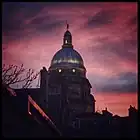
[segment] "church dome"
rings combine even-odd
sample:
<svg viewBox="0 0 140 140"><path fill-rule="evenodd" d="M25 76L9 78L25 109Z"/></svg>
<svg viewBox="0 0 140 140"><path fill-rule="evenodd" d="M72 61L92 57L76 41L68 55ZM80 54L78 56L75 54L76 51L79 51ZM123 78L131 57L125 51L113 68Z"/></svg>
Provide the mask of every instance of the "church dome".
<svg viewBox="0 0 140 140"><path fill-rule="evenodd" d="M68 29L68 23L67 26L67 30L64 34L63 41L62 49L61 49L57 52L56 53L53 57L51 63L51 65L49 69L50 71L59 69L60 71L65 69L66 70L68 71L72 69L73 73L79 73L81 75L85 75L86 71L85 67L84 66L83 60L79 53L74 49L73 50L72 40L72 36L69 30Z"/></svg>
<svg viewBox="0 0 140 140"><path fill-rule="evenodd" d="M56 53L53 58L51 62L51 67L65 67L69 66L67 67L80 68L84 68L84 65L83 60L79 53L75 50L73 48L67 47L65 47L63 48Z"/></svg>

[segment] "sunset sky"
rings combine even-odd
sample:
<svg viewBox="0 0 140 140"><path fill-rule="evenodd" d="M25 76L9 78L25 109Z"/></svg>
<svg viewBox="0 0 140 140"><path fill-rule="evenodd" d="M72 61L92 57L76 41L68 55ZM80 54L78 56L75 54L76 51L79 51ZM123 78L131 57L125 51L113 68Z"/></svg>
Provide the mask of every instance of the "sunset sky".
<svg viewBox="0 0 140 140"><path fill-rule="evenodd" d="M84 61L84 64L87 70L87 76L92 86L92 92L95 96L96 102L96 109L101 110L107 107L113 114L117 114L121 116L127 115L130 104L137 108L137 32L137 3L133 2L129 3L118 2L106 3L101 2L99 3L52 3L41 2L35 3L8 2L10 3L3 3L2 10L2 47L3 49L2 54L3 64L7 65L12 64L20 65L23 63L26 68L31 68L39 71L44 66L48 69L53 56L57 51L61 49L63 41L63 36L66 29L66 19L69 24L69 29L72 34L74 49L80 53Z"/></svg>

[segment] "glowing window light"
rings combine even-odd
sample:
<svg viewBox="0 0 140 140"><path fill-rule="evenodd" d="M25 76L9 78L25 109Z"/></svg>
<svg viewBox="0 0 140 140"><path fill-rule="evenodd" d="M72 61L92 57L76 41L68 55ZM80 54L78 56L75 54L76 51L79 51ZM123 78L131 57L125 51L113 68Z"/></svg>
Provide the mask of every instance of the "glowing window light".
<svg viewBox="0 0 140 140"><path fill-rule="evenodd" d="M73 72L75 72L75 69L72 69Z"/></svg>
<svg viewBox="0 0 140 140"><path fill-rule="evenodd" d="M63 70L59 69L59 71L58 69L59 73Z"/></svg>

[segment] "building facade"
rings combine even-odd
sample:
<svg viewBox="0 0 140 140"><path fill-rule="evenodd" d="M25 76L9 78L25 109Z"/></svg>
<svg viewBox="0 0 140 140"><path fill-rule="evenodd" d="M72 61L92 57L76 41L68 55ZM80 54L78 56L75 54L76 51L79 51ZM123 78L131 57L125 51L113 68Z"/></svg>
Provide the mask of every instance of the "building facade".
<svg viewBox="0 0 140 140"><path fill-rule="evenodd" d="M86 112L95 112L95 102L94 95L90 94L92 86L86 76L86 68L85 68L83 60L79 53L75 50L72 44L72 36L67 26L67 29L65 33L64 32L63 43L62 48L54 55L52 59L51 64L48 70L44 67L43 68L40 72L41 74L40 83L40 87L42 98L39 100L41 101L44 108L49 114L52 120L57 124L62 126L63 125L69 125L73 123L71 122L76 115Z"/></svg>

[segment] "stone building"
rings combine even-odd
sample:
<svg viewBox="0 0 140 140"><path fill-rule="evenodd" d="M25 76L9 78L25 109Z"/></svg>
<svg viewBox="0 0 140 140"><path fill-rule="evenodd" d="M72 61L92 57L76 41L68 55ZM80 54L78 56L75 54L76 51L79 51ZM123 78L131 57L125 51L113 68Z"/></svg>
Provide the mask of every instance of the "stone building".
<svg viewBox="0 0 140 140"><path fill-rule="evenodd" d="M72 122L71 122L76 115L86 112L95 112L95 102L94 95L90 94L92 86L86 76L86 68L85 68L83 60L80 54L75 50L73 45L72 44L72 36L69 30L68 31L68 26L67 24L67 29L65 33L64 32L63 43L62 47L53 57L50 66L48 69L44 67L40 70L40 88L19 89L15 89L15 91L19 93L24 92L28 93L39 105L50 117L55 123L58 127L61 126L67 126L72 124Z"/></svg>
<svg viewBox="0 0 140 140"><path fill-rule="evenodd" d="M48 70L44 67L43 68L40 72L41 72L41 79L40 86L42 97L42 102L46 103L44 105L51 118L56 121L59 125L65 125L72 124L71 122L75 115L83 113L86 112L95 112L95 100L92 94L90 94L92 86L86 76L86 68L85 68L83 60L79 53L75 50L72 44L72 37L67 25L67 29L65 33L64 32L63 43L62 48L54 55L52 59L51 64Z"/></svg>

